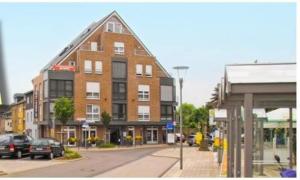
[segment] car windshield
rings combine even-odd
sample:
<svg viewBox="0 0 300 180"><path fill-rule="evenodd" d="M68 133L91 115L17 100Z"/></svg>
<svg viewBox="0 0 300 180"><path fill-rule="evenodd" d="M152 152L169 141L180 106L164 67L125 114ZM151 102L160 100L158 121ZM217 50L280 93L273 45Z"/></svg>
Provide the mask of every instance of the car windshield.
<svg viewBox="0 0 300 180"><path fill-rule="evenodd" d="M35 145L49 145L49 140L47 139L36 139L38 140L34 140L32 144Z"/></svg>
<svg viewBox="0 0 300 180"><path fill-rule="evenodd" d="M10 139L10 136L4 135L0 135L0 144L5 144L9 143Z"/></svg>

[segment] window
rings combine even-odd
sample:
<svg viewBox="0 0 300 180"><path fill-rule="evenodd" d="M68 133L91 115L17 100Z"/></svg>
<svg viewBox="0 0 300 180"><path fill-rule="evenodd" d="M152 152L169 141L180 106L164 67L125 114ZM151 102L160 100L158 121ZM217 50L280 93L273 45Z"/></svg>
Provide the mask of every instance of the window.
<svg viewBox="0 0 300 180"><path fill-rule="evenodd" d="M70 61L68 62L69 66L75 66L76 65L75 61Z"/></svg>
<svg viewBox="0 0 300 180"><path fill-rule="evenodd" d="M122 24L118 23L115 23L115 32L118 33L122 33Z"/></svg>
<svg viewBox="0 0 300 180"><path fill-rule="evenodd" d="M115 42L114 45L114 50L115 54L123 55L125 50L124 49L124 43L122 42Z"/></svg>
<svg viewBox="0 0 300 180"><path fill-rule="evenodd" d="M116 62L112 62L112 78L125 79L127 76L127 66L126 62L118 62L114 61Z"/></svg>
<svg viewBox="0 0 300 180"><path fill-rule="evenodd" d="M126 108L126 104L118 104L114 103L113 106L113 108L112 119L116 121L125 121L126 119L126 112L127 112Z"/></svg>
<svg viewBox="0 0 300 180"><path fill-rule="evenodd" d="M161 89L161 101L172 101L173 99L173 87L171 86L163 86L162 84Z"/></svg>
<svg viewBox="0 0 300 180"><path fill-rule="evenodd" d="M84 63L84 67L85 73L92 73L92 62L89 60L85 60Z"/></svg>
<svg viewBox="0 0 300 180"><path fill-rule="evenodd" d="M50 98L56 98L65 96L66 97L72 97L73 95L73 81L69 80L50 80Z"/></svg>
<svg viewBox="0 0 300 180"><path fill-rule="evenodd" d="M95 61L95 73L98 74L102 74L102 61Z"/></svg>
<svg viewBox="0 0 300 180"><path fill-rule="evenodd" d="M126 100L127 98L126 83L120 82L113 82L113 100Z"/></svg>
<svg viewBox="0 0 300 180"><path fill-rule="evenodd" d="M149 101L150 97L150 94L149 85L138 85L138 100L141 101Z"/></svg>
<svg viewBox="0 0 300 180"><path fill-rule="evenodd" d="M86 111L86 119L89 120L99 121L100 119L100 107L97 105L93 105L89 104L88 106L87 104Z"/></svg>
<svg viewBox="0 0 300 180"><path fill-rule="evenodd" d="M141 121L149 121L150 119L150 110L149 106L138 106L138 120Z"/></svg>
<svg viewBox="0 0 300 180"><path fill-rule="evenodd" d="M96 82L86 82L86 97L89 99L99 99L100 97L100 83Z"/></svg>
<svg viewBox="0 0 300 180"><path fill-rule="evenodd" d="M172 120L173 118L173 114L172 105L161 105L161 120Z"/></svg>
<svg viewBox="0 0 300 180"><path fill-rule="evenodd" d="M141 64L137 64L136 67L136 75L141 76L143 75L143 66Z"/></svg>
<svg viewBox="0 0 300 180"><path fill-rule="evenodd" d="M108 22L107 25L107 32L109 32L122 33L123 32L122 25L121 23L113 22Z"/></svg>
<svg viewBox="0 0 300 180"><path fill-rule="evenodd" d="M97 42L91 42L91 51L97 51Z"/></svg>
<svg viewBox="0 0 300 180"><path fill-rule="evenodd" d="M152 65L146 65L146 70L145 75L151 77L152 75Z"/></svg>
<svg viewBox="0 0 300 180"><path fill-rule="evenodd" d="M107 25L107 31L110 32L114 32L114 23L112 22L108 22Z"/></svg>

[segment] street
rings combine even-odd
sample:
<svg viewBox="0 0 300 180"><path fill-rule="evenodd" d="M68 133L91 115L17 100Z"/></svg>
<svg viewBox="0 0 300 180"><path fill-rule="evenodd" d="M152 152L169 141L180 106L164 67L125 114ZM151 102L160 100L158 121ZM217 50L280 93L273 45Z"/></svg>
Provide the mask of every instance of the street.
<svg viewBox="0 0 300 180"><path fill-rule="evenodd" d="M157 147L152 148L136 149L125 150L109 151L103 151L99 152L95 151L94 152L90 151L82 151L81 154L83 157L82 159L72 162L63 163L41 168L24 171L10 174L1 177L93 177L123 165L139 159L143 157L151 154L155 152L165 148ZM48 161L46 160L39 160L42 161ZM26 162L28 158L25 158ZM14 161L12 160L6 160L9 161Z"/></svg>

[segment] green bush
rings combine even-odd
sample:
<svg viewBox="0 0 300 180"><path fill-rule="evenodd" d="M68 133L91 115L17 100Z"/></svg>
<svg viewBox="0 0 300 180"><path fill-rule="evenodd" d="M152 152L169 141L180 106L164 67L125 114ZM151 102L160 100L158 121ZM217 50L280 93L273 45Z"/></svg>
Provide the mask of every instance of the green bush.
<svg viewBox="0 0 300 180"><path fill-rule="evenodd" d="M81 155L79 153L68 148L65 149L64 159L72 159L81 158Z"/></svg>
<svg viewBox="0 0 300 180"><path fill-rule="evenodd" d="M96 147L103 148L113 148L117 146L115 144L107 143L105 144L101 144L98 146Z"/></svg>

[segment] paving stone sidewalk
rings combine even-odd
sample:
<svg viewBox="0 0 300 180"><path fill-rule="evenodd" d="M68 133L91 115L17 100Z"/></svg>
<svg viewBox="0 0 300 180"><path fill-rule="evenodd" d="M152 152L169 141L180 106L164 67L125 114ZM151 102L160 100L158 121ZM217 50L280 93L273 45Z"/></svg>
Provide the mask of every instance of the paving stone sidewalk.
<svg viewBox="0 0 300 180"><path fill-rule="evenodd" d="M199 151L198 148L194 147L185 147L183 150L183 170L180 170L180 163L179 161L165 173L162 177L220 177L220 168L218 163L217 162L217 157L215 152L207 151ZM166 149L158 152L153 155L166 156L175 157L179 157L179 148L173 149L175 148L171 149Z"/></svg>

